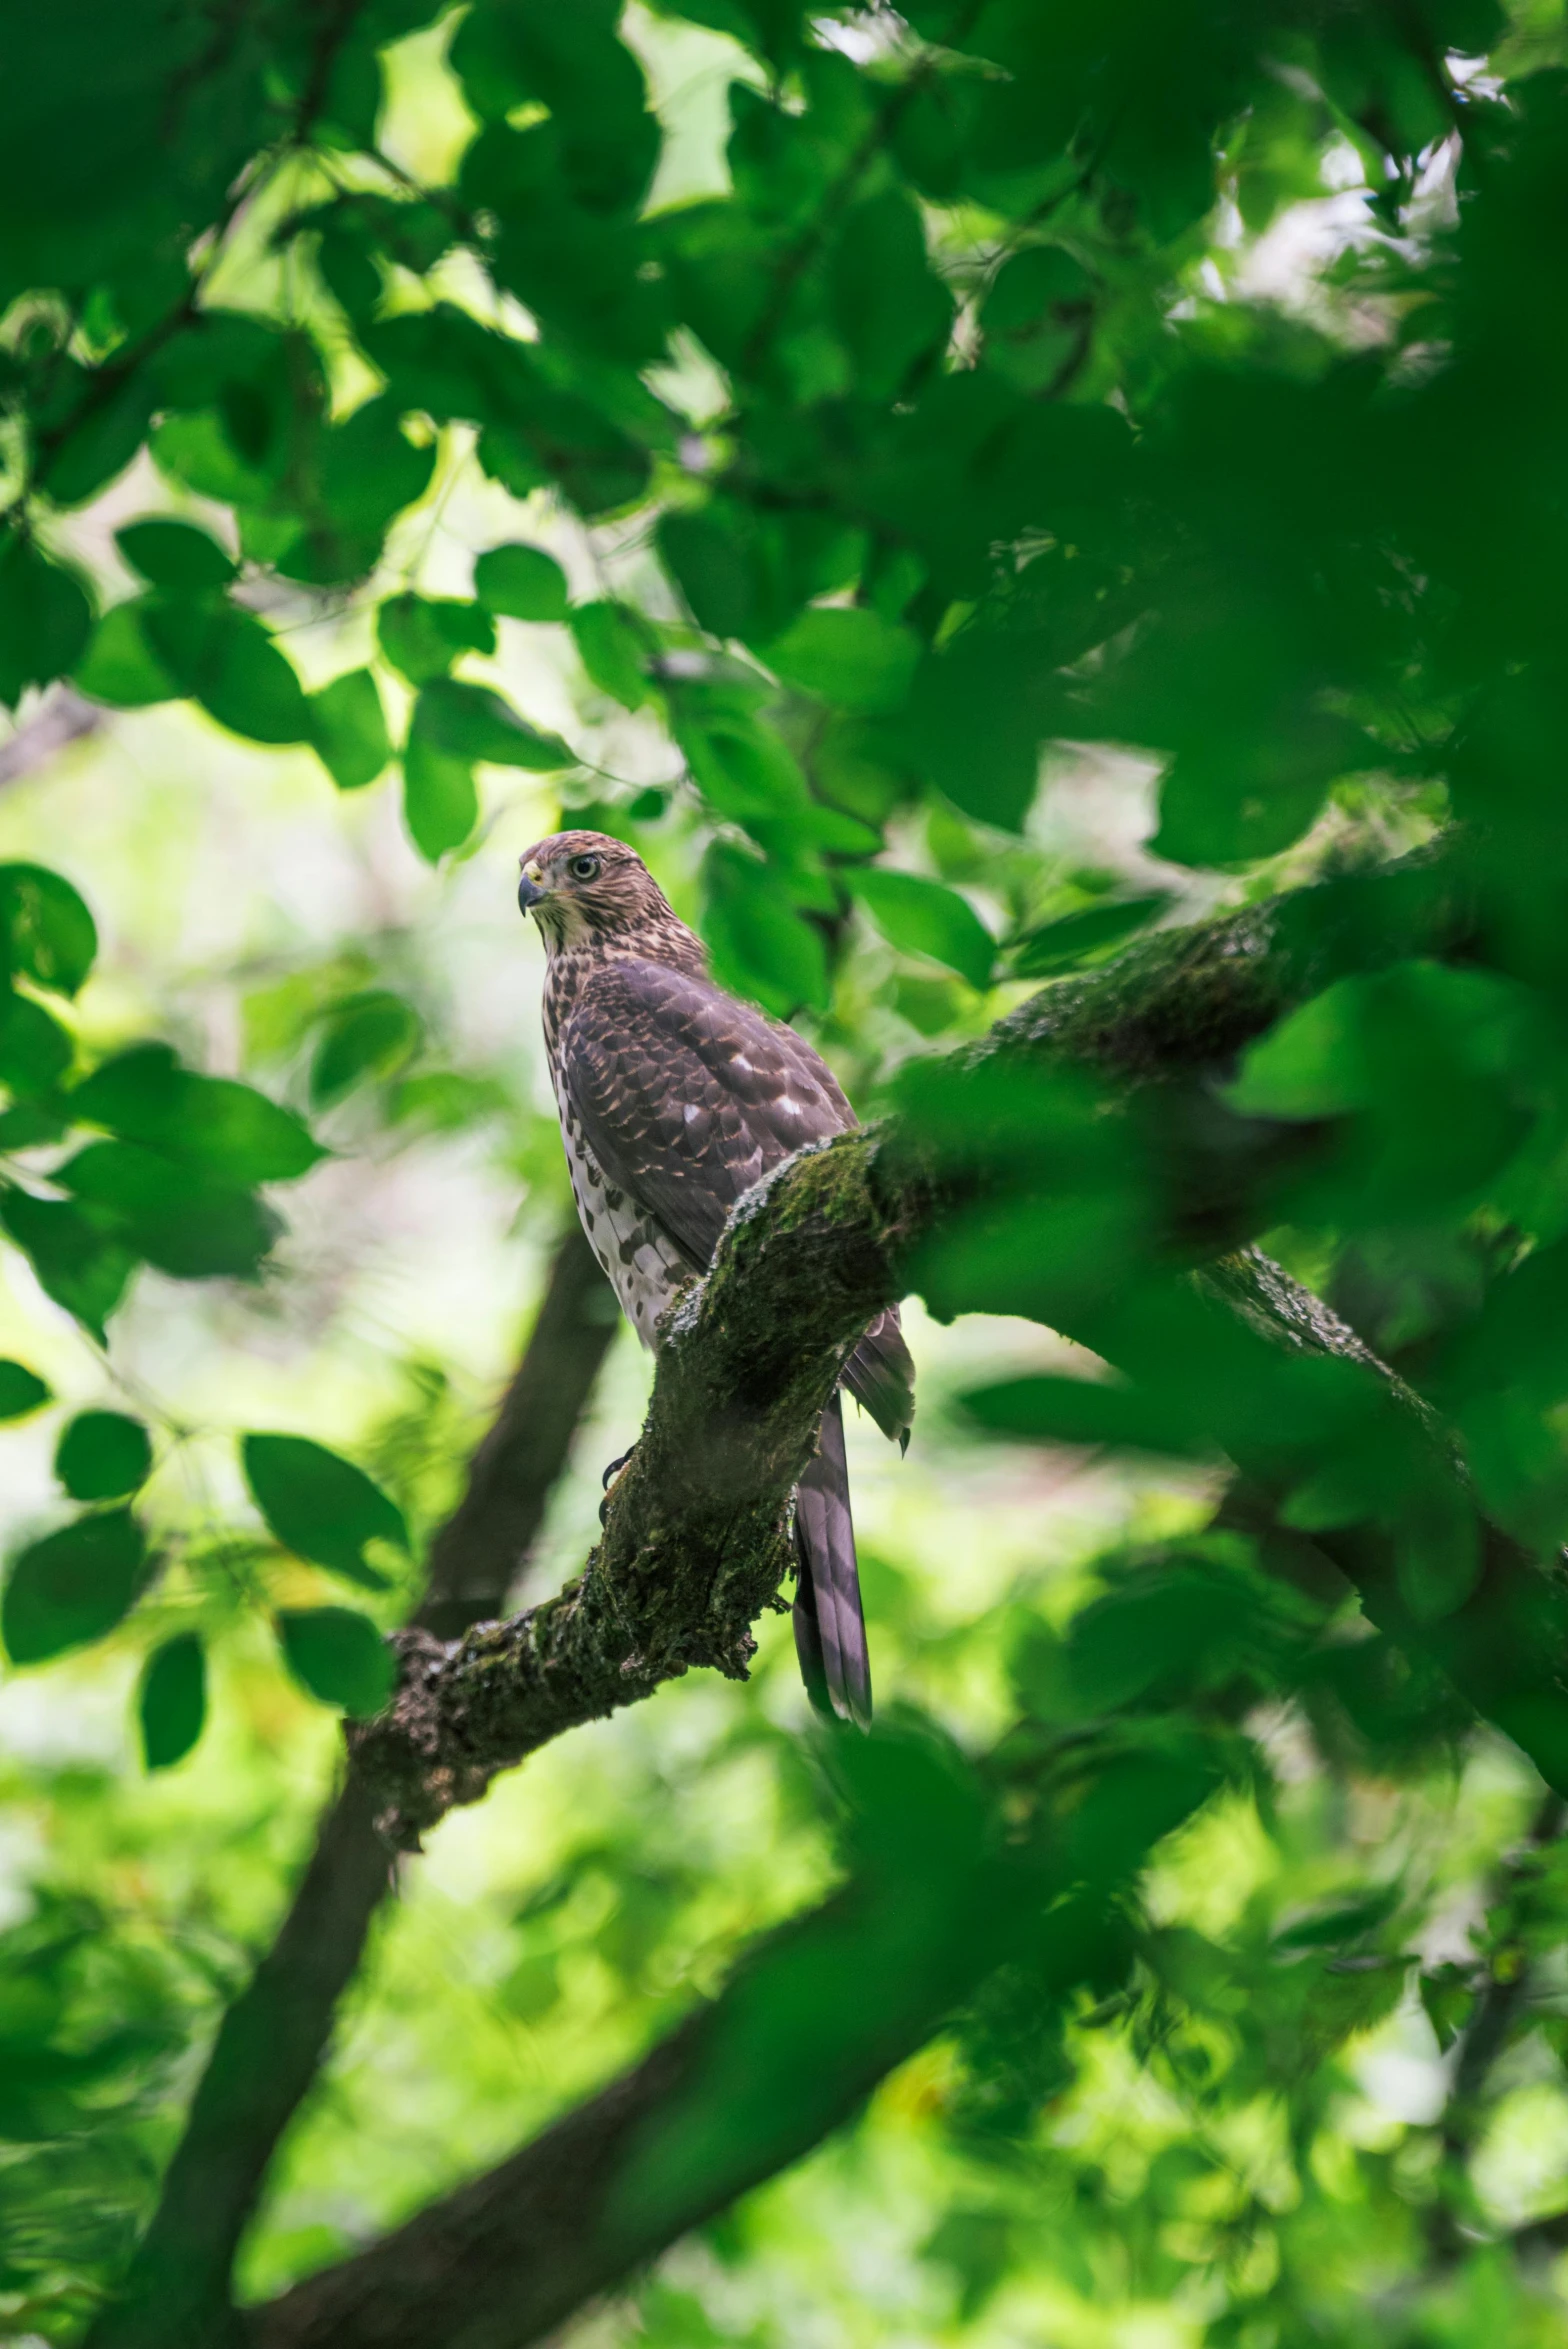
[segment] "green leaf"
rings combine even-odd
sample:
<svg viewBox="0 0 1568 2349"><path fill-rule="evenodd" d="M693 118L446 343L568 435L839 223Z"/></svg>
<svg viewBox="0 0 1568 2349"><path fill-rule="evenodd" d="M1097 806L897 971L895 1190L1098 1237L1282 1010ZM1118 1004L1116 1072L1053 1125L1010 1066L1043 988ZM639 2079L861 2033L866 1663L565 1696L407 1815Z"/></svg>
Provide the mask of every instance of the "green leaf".
<svg viewBox="0 0 1568 2349"><path fill-rule="evenodd" d="M93 917L75 888L55 871L28 863L0 864L0 933L4 936L7 970L52 991L73 997L87 978L96 956L98 941Z"/></svg>
<svg viewBox="0 0 1568 2349"><path fill-rule="evenodd" d="M198 1633L186 1632L166 1640L150 1656L140 1684L138 1709L144 1759L149 1772L170 1768L185 1758L200 1740L206 1717L206 1667L203 1643Z"/></svg>
<svg viewBox="0 0 1568 2349"><path fill-rule="evenodd" d="M423 1031L418 1015L408 1003L390 991L368 991L336 1005L325 1015L310 1070L310 1098L317 1108L332 1105L367 1078L384 1078L403 1066L419 1047Z"/></svg>
<svg viewBox="0 0 1568 2349"><path fill-rule="evenodd" d="M1163 892L1088 907L1042 926L1024 937L1013 951L1012 968L1017 977L1044 976L1075 967L1089 955L1116 946L1153 922L1175 902L1169 894Z"/></svg>
<svg viewBox="0 0 1568 2349"><path fill-rule="evenodd" d="M308 697L310 740L339 790L357 790L375 781L391 760L392 747L379 690L368 667L345 673Z"/></svg>
<svg viewBox="0 0 1568 2349"><path fill-rule="evenodd" d="M117 547L127 563L154 586L179 593L224 589L236 576L236 565L221 546L206 532L186 522L157 516L127 525L115 534Z"/></svg>
<svg viewBox="0 0 1568 2349"><path fill-rule="evenodd" d="M104 1064L69 1095L77 1119L163 1151L237 1189L299 1177L326 1156L300 1119L249 1086L235 1080L209 1078L181 1068L171 1048L158 1042L130 1048Z"/></svg>
<svg viewBox="0 0 1568 2349"><path fill-rule="evenodd" d="M148 1262L176 1279L254 1278L279 1233L279 1219L251 1191L216 1179L205 1170L145 1146L117 1140L90 1144L57 1170L53 1179L101 1218L106 1228Z"/></svg>
<svg viewBox="0 0 1568 2349"><path fill-rule="evenodd" d="M152 599L143 596L116 604L100 619L71 675L82 694L115 708L142 708L181 697L180 683L152 645L145 626Z"/></svg>
<svg viewBox="0 0 1568 2349"><path fill-rule="evenodd" d="M10 1659L17 1665L37 1663L99 1639L117 1626L133 1606L144 1579L146 1552L142 1531L128 1509L83 1517L25 1548L14 1562L0 1604L0 1627Z"/></svg>
<svg viewBox="0 0 1568 2349"><path fill-rule="evenodd" d="M1021 831L1036 794L1042 741L1064 726L1061 687L1036 647L992 631L968 630L922 661L898 733L903 757L968 815L1004 830Z"/></svg>
<svg viewBox="0 0 1568 2349"><path fill-rule="evenodd" d="M296 672L258 620L221 599L168 600L149 598L144 624L154 652L178 682L182 694L198 701L218 722L244 738L270 744L289 744L311 740L310 708Z"/></svg>
<svg viewBox="0 0 1568 2349"><path fill-rule="evenodd" d="M1094 283L1080 263L1059 246L1031 246L1008 258L988 289L980 315L986 364L1024 392L1043 392L1080 351L1092 313Z"/></svg>
<svg viewBox="0 0 1568 2349"><path fill-rule="evenodd" d="M242 1441L242 1463L251 1492L271 1531L284 1548L370 1588L386 1588L386 1577L364 1561L365 1543L375 1538L408 1549L408 1535L401 1511L361 1469L308 1438L284 1434L249 1434Z"/></svg>
<svg viewBox="0 0 1568 2349"><path fill-rule="evenodd" d="M0 1215L7 1231L28 1256L46 1293L75 1316L102 1344L106 1320L120 1302L136 1260L117 1225L69 1200L47 1200L13 1188L0 1193Z"/></svg>
<svg viewBox="0 0 1568 2349"><path fill-rule="evenodd" d="M71 1498L85 1502L124 1498L139 1489L152 1469L152 1446L147 1430L138 1420L117 1412L92 1410L76 1415L63 1430L55 1455L55 1475Z"/></svg>
<svg viewBox="0 0 1568 2349"><path fill-rule="evenodd" d="M741 851L721 842L713 844L704 861L705 901L701 928L713 951L716 976L724 983L759 1002L784 1018L803 1006L824 1007L830 995L826 955L821 935L801 917L777 873Z"/></svg>
<svg viewBox="0 0 1568 2349"><path fill-rule="evenodd" d="M1034 1374L970 1390L956 1398L964 1413L989 1433L1013 1439L1068 1445L1137 1449L1180 1458L1202 1449L1191 1419L1164 1396L1095 1381Z"/></svg>
<svg viewBox="0 0 1568 2349"><path fill-rule="evenodd" d="M71 1037L41 1006L11 991L0 988L0 1077L17 1095L25 1097L49 1092L68 1070L75 1055Z"/></svg>
<svg viewBox="0 0 1568 2349"><path fill-rule="evenodd" d="M597 601L573 607L569 621L580 658L591 680L604 692L630 710L638 709L648 699L649 687L644 671L644 646L637 627L622 606L610 601Z"/></svg>
<svg viewBox="0 0 1568 2349"><path fill-rule="evenodd" d="M958 973L981 991L990 985L996 954L995 940L968 903L960 894L931 879L879 867L868 867L847 872L844 877L888 943L900 951L923 955Z"/></svg>
<svg viewBox="0 0 1568 2349"><path fill-rule="evenodd" d="M558 562L543 549L522 542L495 547L482 554L475 564L474 583L476 596L490 613L536 623L562 622L568 618L570 599L566 575Z"/></svg>
<svg viewBox="0 0 1568 2349"><path fill-rule="evenodd" d="M501 696L484 687L441 676L422 688L412 719L411 735L456 759L514 767L537 772L549 772L577 764L576 755L559 737L540 734L521 719Z"/></svg>
<svg viewBox="0 0 1568 2349"><path fill-rule="evenodd" d="M949 336L953 312L952 297L930 266L919 207L907 191L891 189L855 205L839 229L829 273L834 320L839 336L853 356L860 390L875 399L895 395L916 361L943 351Z"/></svg>
<svg viewBox="0 0 1568 2349"><path fill-rule="evenodd" d="M0 1151L20 1151L63 1140L66 1130L66 1120L57 1106L58 1097L26 1103L17 1103L0 1113Z"/></svg>
<svg viewBox="0 0 1568 2349"><path fill-rule="evenodd" d="M867 608L814 608L802 613L787 631L759 650L770 668L787 684L841 707L864 714L887 715L903 707L920 660L920 642L910 630Z"/></svg>
<svg viewBox="0 0 1568 2349"><path fill-rule="evenodd" d="M9 530L0 535L0 703L14 708L28 684L45 684L73 669L85 649L92 621L91 605L76 575L46 557L33 542Z"/></svg>
<svg viewBox="0 0 1568 2349"><path fill-rule="evenodd" d="M727 707L710 695L697 695L683 688L674 701L674 733L700 791L718 816L749 826L783 817L797 830L810 823L814 812L805 776L796 758L779 736L744 708Z"/></svg>
<svg viewBox="0 0 1568 2349"><path fill-rule="evenodd" d="M357 1611L335 1607L281 1612L276 1619L277 1632L290 1671L311 1695L358 1718L372 1718L386 1703L396 1681L396 1658L372 1622Z"/></svg>
<svg viewBox="0 0 1568 2349"><path fill-rule="evenodd" d="M417 688L448 672L457 658L467 651L492 654L496 645L495 625L489 613L479 602L424 597L408 592L382 603L377 614L378 641L387 659Z"/></svg>
<svg viewBox="0 0 1568 2349"><path fill-rule="evenodd" d="M423 858L434 866L446 852L458 848L469 838L478 820L479 804L471 760L442 750L424 733L412 733L403 754L405 818L410 835Z"/></svg>
<svg viewBox="0 0 1568 2349"><path fill-rule="evenodd" d="M0 1359L0 1422L10 1422L26 1416L51 1400L53 1392L42 1379L14 1359Z"/></svg>

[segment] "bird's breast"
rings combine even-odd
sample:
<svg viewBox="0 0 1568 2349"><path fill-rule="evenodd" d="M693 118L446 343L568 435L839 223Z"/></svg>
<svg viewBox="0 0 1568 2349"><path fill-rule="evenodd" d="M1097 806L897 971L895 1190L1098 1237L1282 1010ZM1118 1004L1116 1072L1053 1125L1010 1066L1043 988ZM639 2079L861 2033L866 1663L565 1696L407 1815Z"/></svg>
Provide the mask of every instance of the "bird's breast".
<svg viewBox="0 0 1568 2349"><path fill-rule="evenodd" d="M615 1290L621 1309L644 1345L653 1349L657 1322L691 1269L662 1227L626 1189L610 1184L589 1147L576 1111L558 1069L552 1068L564 1149L578 1214L591 1247Z"/></svg>

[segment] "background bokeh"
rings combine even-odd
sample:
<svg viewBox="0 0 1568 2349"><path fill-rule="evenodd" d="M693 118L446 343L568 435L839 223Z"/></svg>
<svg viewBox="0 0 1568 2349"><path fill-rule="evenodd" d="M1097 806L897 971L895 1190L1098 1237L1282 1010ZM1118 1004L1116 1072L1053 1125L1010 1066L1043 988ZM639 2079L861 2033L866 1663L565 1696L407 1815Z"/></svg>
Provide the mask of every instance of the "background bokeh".
<svg viewBox="0 0 1568 2349"><path fill-rule="evenodd" d="M177 1563L108 1642L0 1681L0 2018L48 2009L70 2061L42 2081L0 2073L1 2340L68 2341L144 2219L219 2013L269 1939L341 1762L340 1722L292 1681L257 1604L256 1518L234 1450L244 1429L307 1433L369 1467L423 1535L442 1520L516 1356L569 1202L538 1028L541 949L514 906L517 856L565 819L623 830L693 921L712 822L653 715L621 709L585 672L567 627L502 620L496 655L463 666L580 755L565 777L485 768L477 833L434 868L412 846L393 790L337 792L313 752L246 744L188 703L110 713L43 758L27 751L43 697L23 701L0 805L0 856L53 866L91 899L102 945L74 1021L88 1059L154 1031L207 1073L241 1076L307 1115L331 1154L279 1200L287 1227L261 1279L188 1284L142 1269L105 1354L35 1283L15 1249L0 1263L0 1346L48 1378L55 1405L1 1436L0 1539L10 1553L63 1519L53 1446L73 1410L130 1408L160 1439L143 1511ZM1568 2310L1568 1983L1555 1916L1568 1874L1535 1773L1501 1736L1428 1705L1385 1744L1329 1739L1284 1699L1246 1714L1257 1766L1162 1847L1144 1894L1150 1973L1029 2038L982 2014L896 2071L854 2124L691 2238L563 2341L775 2349L1167 2349L1557 2342ZM748 1684L697 1673L551 1747L441 1824L404 1868L314 2095L289 2134L242 2258L242 2293L258 2300L369 2239L599 2085L729 1975L739 1951L836 1881L835 1801L783 1618L767 1617ZM1213 1527L1218 1473L1140 1454L982 1439L954 1399L979 1381L1037 1369L1097 1378L1097 1360L1032 1320L970 1314L946 1326L909 1307L921 1413L904 1461L852 1414L850 1456L879 1706L926 1713L977 1754L1011 1725L1030 1643L1163 1544L1241 1557L1243 1536ZM889 818L886 861L956 888L999 937L1120 894L1163 892L1168 927L1423 844L1444 812L1430 778L1357 772L1280 854L1177 863L1154 853L1161 759L1113 741L1053 744L1023 828L1003 832L935 794ZM1162 315L1222 329L1233 304L1350 351L1385 347L1400 297L1353 265L1393 250L1365 151L1331 127L1296 158L1297 192L1258 226L1230 199L1188 240ZM395 525L374 588L467 597L478 551L513 538L549 548L580 598L609 595L667 617L645 515L587 526L548 492L510 499L451 429L428 492ZM830 1000L806 1023L867 1117L904 1064L982 1032L1038 982L977 987L849 914ZM624 20L665 132L652 210L725 191L731 86L767 78L738 42L631 7ZM527 1570L529 1599L577 1572L596 1534L600 1471L636 1433L651 1364L621 1332ZM390 49L382 149L419 180L448 180L473 128L444 59L453 18ZM1442 1999L1482 1952L1531 1973L1533 2024L1501 2058L1482 2120L1457 2112L1453 2025ZM209 1726L187 1761L149 1775L135 1729L137 1675L159 1638L194 1621L209 1639ZM145 456L55 534L109 602L133 591L113 535L129 519L169 511L233 537L227 511L180 490ZM309 1093L324 1017L361 989L393 989L418 1015L402 1056L322 1112ZM371 657L370 599L326 599L272 578L245 590L312 687ZM281 298L266 229L311 191L304 160L240 238L221 297L260 311ZM1433 142L1394 259L1452 220L1453 153ZM725 395L689 337L663 378L697 440ZM1456 2248L1431 2187L1463 2124L1479 2227ZM930 228L945 266L982 265L988 222L961 204ZM319 1568L269 1562L270 1604L322 1605L343 1594ZM851 58L876 54L875 13L831 34ZM1304 1274L1328 1263L1311 1234L1274 1236ZM391 1626L413 1594L408 1563L378 1607Z"/></svg>

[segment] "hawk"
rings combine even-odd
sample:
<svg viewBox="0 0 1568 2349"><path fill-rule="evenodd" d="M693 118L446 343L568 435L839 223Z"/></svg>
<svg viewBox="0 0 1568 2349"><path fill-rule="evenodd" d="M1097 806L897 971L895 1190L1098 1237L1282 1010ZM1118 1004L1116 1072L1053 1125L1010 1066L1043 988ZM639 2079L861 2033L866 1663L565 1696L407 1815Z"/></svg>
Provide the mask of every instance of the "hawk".
<svg viewBox="0 0 1568 2349"><path fill-rule="evenodd" d="M829 1068L796 1032L719 988L709 976L706 948L676 914L635 851L615 838L576 829L541 840L523 859L518 902L540 927L548 958L543 1000L544 1035L573 1189L584 1230L644 1346L655 1348L659 1318L682 1282L709 1265L732 1206L771 1169L799 1147L855 1125L854 1113ZM847 1476L840 1397L837 1391L822 1416L818 1450L797 1488L794 1527L798 1579L792 1619L803 1677L817 1707L868 1726L871 1689ZM907 1444L913 1408L913 1367L893 1308L871 1324L846 1366L842 1381L890 1439Z"/></svg>

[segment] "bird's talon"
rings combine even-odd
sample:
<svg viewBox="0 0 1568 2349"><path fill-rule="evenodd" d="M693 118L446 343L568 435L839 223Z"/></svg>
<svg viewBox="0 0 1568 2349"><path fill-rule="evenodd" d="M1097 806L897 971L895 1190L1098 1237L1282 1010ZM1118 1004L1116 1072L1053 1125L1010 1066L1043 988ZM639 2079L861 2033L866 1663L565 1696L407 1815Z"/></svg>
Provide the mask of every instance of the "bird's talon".
<svg viewBox="0 0 1568 2349"><path fill-rule="evenodd" d="M613 1480L631 1459L636 1448L635 1444L608 1465L603 1473L602 1484L604 1495L599 1507L599 1517L602 1528L607 1523L610 1487Z"/></svg>

